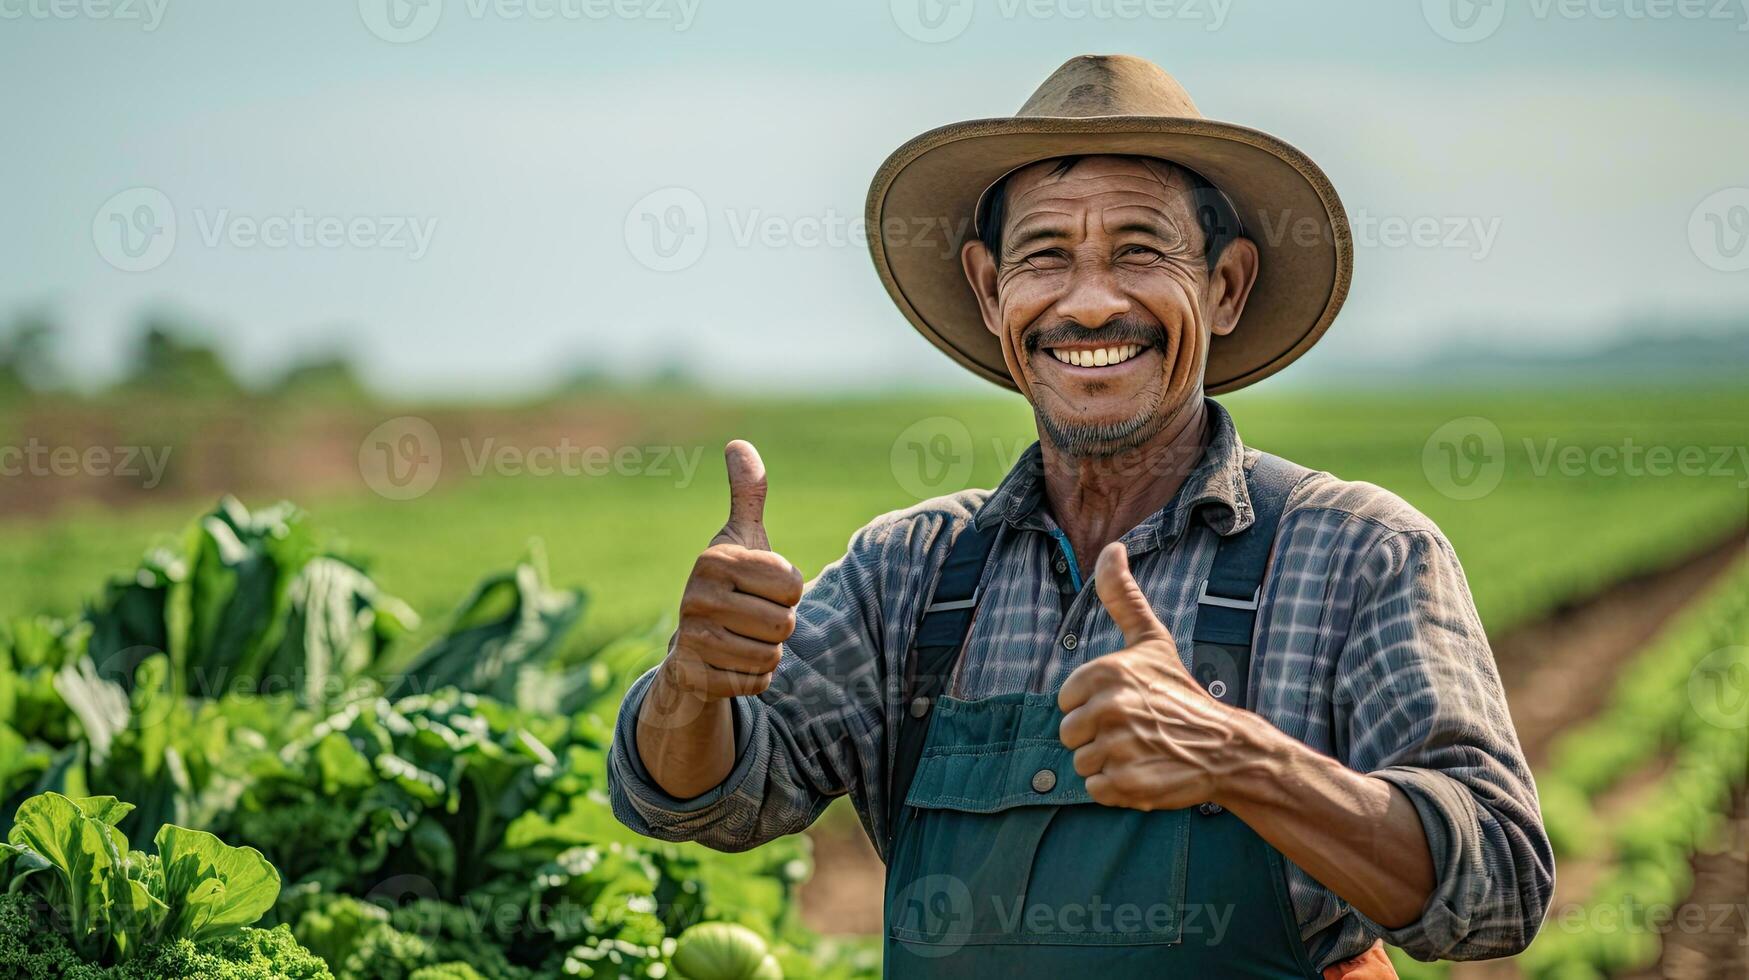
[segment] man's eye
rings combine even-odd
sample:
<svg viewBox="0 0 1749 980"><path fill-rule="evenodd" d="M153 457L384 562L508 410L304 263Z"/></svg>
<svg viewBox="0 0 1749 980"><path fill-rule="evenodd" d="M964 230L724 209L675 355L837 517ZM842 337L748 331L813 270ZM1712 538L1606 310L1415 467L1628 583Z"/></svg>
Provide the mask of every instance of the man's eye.
<svg viewBox="0 0 1749 980"><path fill-rule="evenodd" d="M1118 255L1120 259L1136 262L1149 262L1163 257L1159 251L1151 247L1140 245L1128 245L1121 248Z"/></svg>
<svg viewBox="0 0 1749 980"><path fill-rule="evenodd" d="M1067 263L1067 256L1059 249L1047 249L1031 253L1025 256L1023 262L1038 268L1059 268Z"/></svg>

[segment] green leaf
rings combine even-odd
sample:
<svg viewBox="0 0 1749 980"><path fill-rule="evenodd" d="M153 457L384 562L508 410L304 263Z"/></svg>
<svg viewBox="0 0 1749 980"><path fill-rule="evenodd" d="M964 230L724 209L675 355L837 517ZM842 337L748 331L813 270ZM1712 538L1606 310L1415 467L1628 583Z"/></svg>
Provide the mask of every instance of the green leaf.
<svg viewBox="0 0 1749 980"><path fill-rule="evenodd" d="M321 778L323 793L328 796L334 796L343 788L359 789L366 788L376 782L376 776L369 759L357 750L345 736L337 732L330 732L317 742L312 754Z"/></svg>
<svg viewBox="0 0 1749 980"><path fill-rule="evenodd" d="M210 833L166 824L155 837L164 880L164 898L168 911L164 938L185 938L197 942L231 934L259 920L273 905L280 891L280 876L273 866L254 848L229 846Z"/></svg>
<svg viewBox="0 0 1749 980"><path fill-rule="evenodd" d="M100 677L90 657L82 657L74 664L63 668L54 675L54 687L68 707L78 719L90 746L90 757L94 764L101 765L118 733L127 727L131 715L127 694L121 687Z"/></svg>
<svg viewBox="0 0 1749 980"><path fill-rule="evenodd" d="M337 558L323 556L310 560L291 583L288 594L288 620L278 648L262 668L263 676L292 681L307 704L322 704L344 690L374 665L393 640L418 625L418 617L408 605L382 592L363 570Z"/></svg>
<svg viewBox="0 0 1749 980"><path fill-rule="evenodd" d="M83 815L101 822L110 827L116 827L124 817L134 809L133 804L121 801L112 796L93 796L73 800Z"/></svg>
<svg viewBox="0 0 1749 980"><path fill-rule="evenodd" d="M456 847L449 834L440 823L429 817L424 817L414 827L409 839L419 859L422 868L429 869L439 875L446 888L454 879L456 871Z"/></svg>
<svg viewBox="0 0 1749 980"><path fill-rule="evenodd" d="M406 759L392 753L384 753L375 757L374 762L378 774L382 779L390 781L421 803L427 806L435 805L444 799L447 788L443 779L436 774L420 768Z"/></svg>
<svg viewBox="0 0 1749 980"><path fill-rule="evenodd" d="M115 890L115 908L111 917L110 930L122 959L130 957L158 936L169 909L155 891L161 891L163 884L155 857L133 850L127 856L123 869L125 875Z"/></svg>
<svg viewBox="0 0 1749 980"><path fill-rule="evenodd" d="M492 575L481 582L453 615L445 634L419 654L405 674L404 682L414 694L454 686L466 692L490 695L502 701L513 701L521 668L547 662L583 611L583 596L578 590L549 587L538 545L529 558L508 572Z"/></svg>
<svg viewBox="0 0 1749 980"><path fill-rule="evenodd" d="M13 847L30 849L48 864L34 879L49 875L43 897L65 914L74 945L86 954L95 953L104 945L117 892L126 889L125 872L120 875L128 842L112 824L131 810L131 806L106 796L75 801L55 792L29 798L19 807L8 841Z"/></svg>

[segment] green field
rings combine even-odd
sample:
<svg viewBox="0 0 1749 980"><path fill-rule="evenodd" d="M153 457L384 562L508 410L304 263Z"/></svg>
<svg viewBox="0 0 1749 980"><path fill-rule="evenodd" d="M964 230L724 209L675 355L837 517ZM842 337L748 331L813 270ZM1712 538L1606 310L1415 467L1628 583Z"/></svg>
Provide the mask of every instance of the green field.
<svg viewBox="0 0 1749 980"><path fill-rule="evenodd" d="M486 570L510 565L536 537L544 542L556 583L584 587L592 603L580 636L594 642L650 622L671 608L692 559L719 526L727 510L719 447L730 437L754 440L766 460L771 487L767 514L773 545L810 575L841 553L850 532L879 513L917 502L893 449L908 428L953 435L955 458L971 459L965 486L992 486L1032 437L1031 418L1018 398L887 397L852 400L737 400L632 396L600 404L600 414L630 420L618 443L630 447L676 446L699 462L689 486L677 470L647 476L471 475L462 448L443 432L445 480L422 498L388 501L363 486L287 494L368 561L379 581L429 618L450 608ZM1646 567L1672 561L1749 518L1749 462L1749 392L1703 391L1629 393L1321 394L1243 395L1225 398L1247 442L1347 478L1378 483L1404 496L1444 528L1462 558L1486 623L1497 629ZM45 520L0 520L0 615L74 610L106 577L130 566L148 544L212 501L151 498L142 506L117 511L77 505ZM1486 419L1500 431L1498 487L1475 500L1449 496L1423 461L1428 441L1446 422L1471 417ZM1644 474L1605 472L1617 455L1639 447L1690 453L1690 473L1648 465ZM499 444L541 445L518 434L516 418L541 416L540 407L505 416ZM1584 461L1564 466L1547 458L1551 448ZM382 410L381 417L421 413L412 409ZM275 498L253 493L251 506Z"/></svg>

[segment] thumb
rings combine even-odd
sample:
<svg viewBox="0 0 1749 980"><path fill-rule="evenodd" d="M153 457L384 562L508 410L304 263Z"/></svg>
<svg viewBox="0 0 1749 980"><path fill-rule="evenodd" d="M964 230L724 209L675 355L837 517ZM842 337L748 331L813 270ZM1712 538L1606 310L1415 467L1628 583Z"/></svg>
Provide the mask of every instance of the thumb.
<svg viewBox="0 0 1749 980"><path fill-rule="evenodd" d="M1098 557L1095 569L1095 586L1102 604L1123 633L1127 646L1151 639L1170 639L1170 633L1155 615L1147 598L1131 574L1125 546L1120 542L1114 542L1104 547Z"/></svg>
<svg viewBox="0 0 1749 980"><path fill-rule="evenodd" d="M763 523L763 514L767 491L766 471L759 454L753 445L743 440L733 440L724 447L730 497L730 511L728 521L712 543L734 543L750 549L769 550L769 543Z"/></svg>

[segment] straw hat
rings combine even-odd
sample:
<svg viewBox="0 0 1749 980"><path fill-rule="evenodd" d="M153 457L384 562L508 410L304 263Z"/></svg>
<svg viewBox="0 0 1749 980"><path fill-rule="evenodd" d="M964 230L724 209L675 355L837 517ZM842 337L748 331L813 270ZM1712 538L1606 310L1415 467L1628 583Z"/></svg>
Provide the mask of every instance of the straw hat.
<svg viewBox="0 0 1749 980"><path fill-rule="evenodd" d="M1231 391L1264 379L1298 358L1322 336L1344 301L1352 270L1352 236L1338 197L1325 174L1304 154L1276 137L1246 127L1205 119L1177 81L1155 64L1132 56L1086 56L1071 59L1048 77L1015 116L959 122L928 131L904 144L885 161L872 182L865 208L871 254L880 277L898 307L925 337L968 369L997 384L1014 388L997 339L985 326L961 265L958 244L975 234L975 218L984 192L1013 170L1048 158L1095 154L1138 155L1168 160L1196 171L1225 193L1261 257L1259 275L1236 331L1212 338L1204 386L1209 393ZM957 236L943 244L943 227Z"/></svg>

